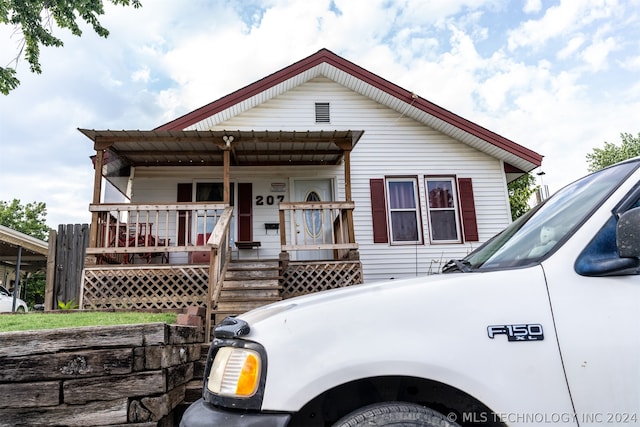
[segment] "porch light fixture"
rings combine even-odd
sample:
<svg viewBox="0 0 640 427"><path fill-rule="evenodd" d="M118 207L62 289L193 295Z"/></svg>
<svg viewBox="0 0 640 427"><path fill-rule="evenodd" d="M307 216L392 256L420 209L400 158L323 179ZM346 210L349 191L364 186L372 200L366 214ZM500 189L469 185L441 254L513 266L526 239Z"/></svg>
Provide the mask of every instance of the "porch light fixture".
<svg viewBox="0 0 640 427"><path fill-rule="evenodd" d="M230 147L231 141L232 143L235 138L233 136L229 135L225 135L223 136L223 140L225 143L227 148Z"/></svg>

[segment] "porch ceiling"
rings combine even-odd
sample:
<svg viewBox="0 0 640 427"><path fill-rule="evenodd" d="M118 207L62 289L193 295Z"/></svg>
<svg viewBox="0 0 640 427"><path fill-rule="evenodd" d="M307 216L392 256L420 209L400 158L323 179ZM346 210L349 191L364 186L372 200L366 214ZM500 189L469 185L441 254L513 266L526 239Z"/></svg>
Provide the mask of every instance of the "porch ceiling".
<svg viewBox="0 0 640 427"><path fill-rule="evenodd" d="M189 130L185 131L139 130L97 130L79 129L79 131L93 141L95 150L108 150L105 165L108 175L118 169L128 166L192 166L206 165L219 166L223 165L223 152L228 148L231 153L231 164L240 166L271 165L324 165L339 164L345 152L352 150L364 132L348 130L314 131L258 131L254 130L214 131Z"/></svg>

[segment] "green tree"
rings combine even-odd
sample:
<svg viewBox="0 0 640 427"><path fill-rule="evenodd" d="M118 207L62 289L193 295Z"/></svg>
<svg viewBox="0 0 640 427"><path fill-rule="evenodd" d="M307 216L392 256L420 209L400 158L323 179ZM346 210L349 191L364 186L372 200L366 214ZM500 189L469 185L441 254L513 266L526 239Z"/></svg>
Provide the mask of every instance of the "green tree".
<svg viewBox="0 0 640 427"><path fill-rule="evenodd" d="M97 17L104 14L104 0L99 0L0 0L0 24L7 24L15 27L15 33L22 36L17 51L17 55L7 67L0 67L0 92L7 95L21 83L16 76L16 68L23 54L29 64L31 72L41 74L41 66L39 60L41 46L52 46L59 47L63 46L62 40L53 34L54 23L58 28L68 28L74 36L82 36L82 31L78 24L79 19L90 25L97 34L106 38L110 32L100 24ZM135 9L141 6L140 0L109 0L112 4L127 6L132 5Z"/></svg>
<svg viewBox="0 0 640 427"><path fill-rule="evenodd" d="M635 137L629 133L620 133L621 144L617 145L613 143L605 142L603 148L594 148L592 152L587 154L586 157L588 164L588 171L594 172L616 163L633 157L640 156L640 133Z"/></svg>
<svg viewBox="0 0 640 427"><path fill-rule="evenodd" d="M12 229L42 240L47 240L49 233L49 228L46 224L46 204L41 202L28 203L24 205L18 199L14 199L10 202L0 201L0 225L8 227Z"/></svg>
<svg viewBox="0 0 640 427"><path fill-rule="evenodd" d="M21 278L21 287L23 294L22 298L30 308L30 310L37 304L42 304L44 301L44 297L46 289L46 274L43 272L37 272L33 273L28 273Z"/></svg>
<svg viewBox="0 0 640 427"><path fill-rule="evenodd" d="M529 201L532 195L536 192L539 187L536 184L536 179L530 174L528 173L521 176L508 184L508 190L512 219L514 220L526 213L530 208Z"/></svg>

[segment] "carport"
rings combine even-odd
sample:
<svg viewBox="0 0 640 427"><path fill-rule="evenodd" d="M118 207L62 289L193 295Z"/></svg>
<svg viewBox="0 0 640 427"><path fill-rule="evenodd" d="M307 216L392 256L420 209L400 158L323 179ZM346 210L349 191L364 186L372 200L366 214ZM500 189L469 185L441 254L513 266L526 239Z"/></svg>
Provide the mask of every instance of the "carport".
<svg viewBox="0 0 640 427"><path fill-rule="evenodd" d="M46 270L49 248L48 242L46 242L10 228L0 225L0 266L3 273L0 279L5 287L9 290L9 274L12 269L15 274L15 283L13 289L14 299L19 295L21 272L33 273Z"/></svg>

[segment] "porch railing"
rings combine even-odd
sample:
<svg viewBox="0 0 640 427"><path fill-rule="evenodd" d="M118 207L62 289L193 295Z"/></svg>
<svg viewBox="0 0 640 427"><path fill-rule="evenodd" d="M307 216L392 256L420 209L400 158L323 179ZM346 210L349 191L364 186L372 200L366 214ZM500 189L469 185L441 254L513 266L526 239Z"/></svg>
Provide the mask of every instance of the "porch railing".
<svg viewBox="0 0 640 427"><path fill-rule="evenodd" d="M283 252L291 251L322 250L332 250L334 259L345 259L350 250L358 250L358 245L355 241L352 212L355 206L354 202L281 202L279 207L281 247Z"/></svg>
<svg viewBox="0 0 640 427"><path fill-rule="evenodd" d="M153 258L161 257L161 262L168 261L169 253L185 253L207 252L211 249L207 242L214 228L225 210L226 205L218 203L182 203L178 204L91 204L89 210L97 216L97 229L92 231L91 241L86 253L90 256L96 256L99 262L121 263L125 264L134 262L136 255L150 263Z"/></svg>
<svg viewBox="0 0 640 427"><path fill-rule="evenodd" d="M226 207L216 224L207 242L211 252L210 259L209 275L208 294L206 309L205 330L205 336L206 342L209 342L211 337L211 325L213 305L217 302L223 285L226 270L230 257L229 249L230 245L230 225L233 212L233 208Z"/></svg>

